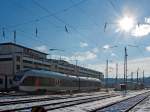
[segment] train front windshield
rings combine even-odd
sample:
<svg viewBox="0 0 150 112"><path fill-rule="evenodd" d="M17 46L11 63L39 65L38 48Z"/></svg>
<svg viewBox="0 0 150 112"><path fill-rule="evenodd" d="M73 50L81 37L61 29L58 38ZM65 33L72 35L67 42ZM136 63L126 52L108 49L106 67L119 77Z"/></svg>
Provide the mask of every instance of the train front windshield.
<svg viewBox="0 0 150 112"><path fill-rule="evenodd" d="M20 81L23 76L24 75L15 75L13 79L15 81Z"/></svg>

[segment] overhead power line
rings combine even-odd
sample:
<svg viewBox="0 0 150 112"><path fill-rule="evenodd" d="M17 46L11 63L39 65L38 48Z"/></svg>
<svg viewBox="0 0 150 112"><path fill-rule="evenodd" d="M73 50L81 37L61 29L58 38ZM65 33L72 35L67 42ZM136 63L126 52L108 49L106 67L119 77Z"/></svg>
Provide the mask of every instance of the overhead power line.
<svg viewBox="0 0 150 112"><path fill-rule="evenodd" d="M69 32L68 27L70 27L75 30L79 35L80 32L75 29L77 28L75 28L70 25L66 24L63 20L59 19L56 15L67 11L74 7L75 7L87 1L88 0L83 0L81 1L76 3L66 8L65 8L62 10L52 13L50 11L45 8L39 7L41 8L47 12L48 14L48 15L37 17L39 18L33 19L28 21L13 25L6 26L5 28L6 29L2 28L2 35L4 39L6 32L5 34L6 31L4 30L9 30L9 32L11 28L12 30L12 28L16 30L17 27L24 25L31 24L37 22L37 20L40 21L43 19L48 18L52 16L52 17L56 17L54 18L56 19L64 24L65 24L65 32L69 33L67 32ZM38 36L38 32L39 32L37 27L36 25L35 32L35 36L37 37ZM59 28L61 26L56 26L56 24L54 24L52 21L51 24L55 25L55 27ZM25 7L23 7L23 9L28 9ZM36 1L34 0L34 4ZM14 30L10 31L13 32L13 31ZM80 35L84 36L81 34L80 34ZM40 5L39 3L39 5L38 8ZM16 2L15 3L16 5ZM63 29L63 26L62 27Z"/></svg>
<svg viewBox="0 0 150 112"><path fill-rule="evenodd" d="M28 39L30 43L32 39L34 42L36 41L41 43L39 44L50 45L48 44L53 42L51 41L43 39L45 38L39 39L41 38L35 38L35 35L32 33L30 33L20 29L16 31L17 30L13 30L13 31L9 29L5 29L5 33L8 33L14 34L13 35L13 37L11 41L14 41L12 42L16 43L17 37L21 37L16 35L19 35L20 32L21 34L25 35L25 37L29 38L25 40L28 41ZM5 34L5 39L7 35ZM8 39L9 39L9 38L8 37ZM19 41L19 38L18 39Z"/></svg>
<svg viewBox="0 0 150 112"><path fill-rule="evenodd" d="M116 5L114 3L115 0L107 0L109 3L112 6L113 10L116 12L117 16L120 16L120 14L119 14L119 8L116 7ZM119 6L118 6L119 7Z"/></svg>
<svg viewBox="0 0 150 112"><path fill-rule="evenodd" d="M14 35L14 43L16 43L16 31L17 30L13 31Z"/></svg>
<svg viewBox="0 0 150 112"><path fill-rule="evenodd" d="M3 26L2 31L2 35L5 40L5 28Z"/></svg>
<svg viewBox="0 0 150 112"><path fill-rule="evenodd" d="M62 10L52 13L51 13L47 10L48 11L48 15L39 17L35 19L30 20L28 21L13 25L8 26L1 28L2 30L2 37L5 38L6 34L6 30L10 32L13 32L14 34L14 30L10 31L11 28L12 30L12 28L16 30L15 28L23 25L31 24L37 22L37 20L40 21L45 18L47 18L53 16L54 17L56 15L67 11L74 7L75 7L87 1L88 0L83 0L81 1L76 3L66 8L65 8ZM35 36L37 37L39 32L36 24L35 32ZM68 27L68 25L65 25L65 31L68 32L69 32ZM21 5L16 2L14 2L14 4L18 5L16 6ZM22 8L29 11L28 8L24 7ZM20 32L28 34L26 33L28 32L21 31ZM54 24L57 28L60 26L56 26L53 22L53 26ZM58 17L59 21L60 21L60 20ZM33 34L30 35L33 36ZM20 6L19 8L21 8Z"/></svg>
<svg viewBox="0 0 150 112"><path fill-rule="evenodd" d="M48 18L52 16L60 14L70 10L71 9L78 6L79 5L87 1L88 0L83 0L81 1L76 3L70 6L68 6L68 7L61 10L53 13L49 13L49 14L44 16L40 16L35 19L30 19L32 20L27 21L17 24L9 26L6 27L9 28L14 28L24 25L35 23L37 20L40 21L46 18ZM51 24L55 25L56 27L60 27L58 26L57 26L53 23L51 21ZM26 9L27 11L28 8L23 7L23 9ZM32 2L36 3L36 1L35 0ZM44 9L41 7L44 11L46 9ZM15 4L17 3L15 2L14 2ZM49 12L48 9L47 11Z"/></svg>
<svg viewBox="0 0 150 112"><path fill-rule="evenodd" d="M22 34L28 38L28 39L25 39L28 40L30 39L31 40L39 42L40 44L49 45L51 45L49 44L53 42L52 41L46 40L45 41L43 37L42 40L39 38L34 38L36 37L32 34L27 33L27 32L22 30L18 30L18 32L22 33ZM32 41L30 41L30 42L31 42Z"/></svg>
<svg viewBox="0 0 150 112"><path fill-rule="evenodd" d="M67 26L65 24L65 30L68 34L69 32Z"/></svg>
<svg viewBox="0 0 150 112"><path fill-rule="evenodd" d="M57 16L51 12L51 11L44 7L36 1L34 0L32 0L34 3L36 5L40 8L42 9L49 14L51 14L51 16L52 16L57 20L65 25L69 27L78 33L81 37L85 37L85 35L84 35L78 31L75 27L67 23L62 19ZM84 1L85 1L86 0L84 0Z"/></svg>
<svg viewBox="0 0 150 112"><path fill-rule="evenodd" d="M94 20L95 17L94 17L90 15L82 8L79 7L81 6L76 6L78 7L74 7L79 10L80 10L81 13L88 17L87 19L89 19L93 24L99 28L100 27L98 23L95 21ZM71 3L75 5L75 2L72 0L70 0Z"/></svg>

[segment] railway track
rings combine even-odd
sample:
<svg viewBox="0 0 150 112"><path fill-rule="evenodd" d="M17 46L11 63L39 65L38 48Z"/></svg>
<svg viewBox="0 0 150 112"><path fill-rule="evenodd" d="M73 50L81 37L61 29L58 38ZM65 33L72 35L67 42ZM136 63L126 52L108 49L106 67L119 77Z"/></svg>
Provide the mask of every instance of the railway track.
<svg viewBox="0 0 150 112"><path fill-rule="evenodd" d="M19 101L15 104L14 102L9 104L5 104L1 106L0 107L0 111L21 111L19 110L31 111L32 109L34 110L40 107L41 107L48 111L53 111L61 109L70 108L74 106L80 105L88 103L92 103L93 102L102 100L113 97L117 96L116 94L106 95L96 95L90 96L92 95L74 97L70 98L58 99L52 100L54 99L47 99L43 100L43 101L39 99L38 101L33 101L33 103L30 99L30 102L25 102ZM150 92L146 92L146 93L139 94L135 96L129 97L123 100L121 100L111 104L109 104L106 106L104 106L94 110L90 110L90 112L127 112L133 108L135 106L141 102L145 99L150 95Z"/></svg>
<svg viewBox="0 0 150 112"><path fill-rule="evenodd" d="M142 94L129 98L115 103L102 107L92 111L90 112L128 112L138 104L147 98L150 94L149 92Z"/></svg>
<svg viewBox="0 0 150 112"><path fill-rule="evenodd" d="M81 104L95 101L104 99L116 96L117 95L105 95L107 96L102 96L89 98L83 99L78 100L68 101L57 103L51 104L43 105L44 109L48 111L56 109L63 108L67 107ZM33 108L35 108L34 106Z"/></svg>
<svg viewBox="0 0 150 112"><path fill-rule="evenodd" d="M62 97L53 97L49 98L42 98L36 99L32 99L28 100L30 99L26 100L21 100L21 99L13 101L3 101L5 102L0 101L0 106L10 105L24 103L37 102L43 101L52 100L62 99L66 99L64 97L60 98Z"/></svg>
<svg viewBox="0 0 150 112"><path fill-rule="evenodd" d="M0 102L0 106L8 105L17 104L23 103L38 102L52 100L64 99L71 98L83 97L84 96L79 94L74 96L73 95L65 96L54 96L48 95L47 97L47 94L45 98L43 94L43 97L37 96L24 96L24 98L20 98L14 99L16 98L11 99L7 99L5 100L1 99ZM88 94L85 96L92 96L92 94ZM103 94L101 95L107 95L105 94L107 93ZM94 94L97 95L99 94Z"/></svg>
<svg viewBox="0 0 150 112"><path fill-rule="evenodd" d="M60 108L62 108L66 107L80 104L94 101L103 99L113 97L117 95L95 95L97 96L92 96L78 97L65 99L51 100L46 100L45 102L43 101L38 100L37 102L31 102L30 100L30 103L18 102L17 103L17 104L12 103L0 106L0 111L13 111L24 110L39 107L37 106L41 106L43 107L47 110L52 110Z"/></svg>

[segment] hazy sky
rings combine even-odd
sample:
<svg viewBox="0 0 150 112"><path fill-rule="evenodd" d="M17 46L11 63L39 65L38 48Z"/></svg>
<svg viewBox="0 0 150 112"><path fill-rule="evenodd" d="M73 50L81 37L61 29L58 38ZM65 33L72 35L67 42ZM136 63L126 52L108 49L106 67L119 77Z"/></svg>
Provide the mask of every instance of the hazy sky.
<svg viewBox="0 0 150 112"><path fill-rule="evenodd" d="M53 57L60 55L67 60L72 60L77 59L79 65L95 69L104 72L105 68L105 63L106 59L113 60L110 64L111 72L110 74L115 74L115 64L113 63L119 62L119 69L120 77L124 76L123 75L123 67L124 51L124 47L127 46L128 52L128 75L131 71L136 72L137 68L140 67L140 75L143 69L144 69L147 76L149 76L150 70L150 34L150 6L149 8L150 0L0 0L0 42L13 42L13 31L16 30L17 34L16 42L19 44L30 47L53 55ZM130 31L123 31L117 23L125 17L132 18L134 23ZM65 50L65 52L56 51L51 53L49 50L47 50L51 48L55 48ZM129 46L128 45L138 46L138 48ZM110 48L114 46L118 46L119 47ZM128 21L127 24L132 25ZM3 37L3 33L5 33L5 37ZM71 63L75 63L74 61L70 61ZM114 78L114 75L110 76Z"/></svg>

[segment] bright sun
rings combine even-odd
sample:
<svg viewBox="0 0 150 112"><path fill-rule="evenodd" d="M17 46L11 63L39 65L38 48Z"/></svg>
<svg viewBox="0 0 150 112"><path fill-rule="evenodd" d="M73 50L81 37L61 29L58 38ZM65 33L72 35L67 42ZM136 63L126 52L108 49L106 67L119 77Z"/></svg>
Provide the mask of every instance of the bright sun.
<svg viewBox="0 0 150 112"><path fill-rule="evenodd" d="M128 32L134 27L134 23L135 23L133 18L131 17L126 16L124 17L118 21L119 25L118 23L120 29L126 32Z"/></svg>

